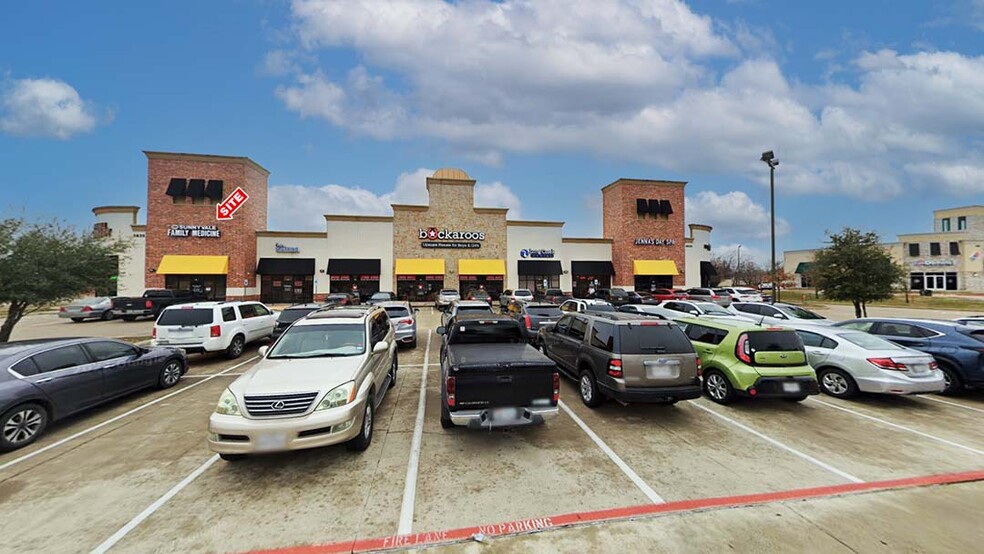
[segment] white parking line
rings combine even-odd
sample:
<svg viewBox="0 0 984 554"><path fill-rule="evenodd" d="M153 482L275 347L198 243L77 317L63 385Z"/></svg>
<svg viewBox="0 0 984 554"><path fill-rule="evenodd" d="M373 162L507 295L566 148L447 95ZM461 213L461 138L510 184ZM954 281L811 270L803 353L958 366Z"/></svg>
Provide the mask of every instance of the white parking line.
<svg viewBox="0 0 984 554"><path fill-rule="evenodd" d="M848 473L834 467L807 454L780 442L733 419L695 402L688 404L704 411L773 445L813 464L823 469L841 477L846 480L856 483L863 483L864 481Z"/></svg>
<svg viewBox="0 0 984 554"><path fill-rule="evenodd" d="M562 401L559 401L559 406L595 443L641 491L652 503L657 504L665 503L665 501L633 470L585 423Z"/></svg>
<svg viewBox="0 0 984 554"><path fill-rule="evenodd" d="M961 444L910 428L850 409L838 406L824 401L810 398L810 401L835 409L861 417L897 429L909 432L928 439L984 456L984 451Z"/></svg>
<svg viewBox="0 0 984 554"><path fill-rule="evenodd" d="M92 550L92 554L102 554L106 552L120 541L130 532L152 515L161 507L203 473L220 458L217 454L210 458L162 496L123 526L115 533L94 549Z"/></svg>
<svg viewBox="0 0 984 554"><path fill-rule="evenodd" d="M235 373L220 373L204 374L188 375L184 375L183 378L188 379L199 378L214 377L223 376L227 377L232 376L240 376L245 373L237 372Z"/></svg>
<svg viewBox="0 0 984 554"><path fill-rule="evenodd" d="M67 443L101 428L170 398L234 370L259 358L259 355L254 357L233 366L221 372L212 375L199 381L144 404L96 425L62 439L44 447L0 465L0 471Z"/></svg>
<svg viewBox="0 0 984 554"><path fill-rule="evenodd" d="M984 409L968 406L963 404L945 400L937 398L932 396L926 395L921 395L919 399L924 399L952 406L959 407L965 409L982 413L984 413Z"/></svg>
<svg viewBox="0 0 984 554"><path fill-rule="evenodd" d="M421 375L421 379L417 413L411 447L410 457L405 480L405 487L402 502L397 534L404 535L412 532L416 490L424 422L427 380L432 334L429 330Z"/></svg>

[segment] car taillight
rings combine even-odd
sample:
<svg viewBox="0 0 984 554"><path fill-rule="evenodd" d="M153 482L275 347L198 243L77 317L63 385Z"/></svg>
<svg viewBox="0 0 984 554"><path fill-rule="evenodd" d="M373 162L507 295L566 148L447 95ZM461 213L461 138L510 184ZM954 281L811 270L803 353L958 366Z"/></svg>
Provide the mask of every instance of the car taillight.
<svg viewBox="0 0 984 554"><path fill-rule="evenodd" d="M91 312L92 310L93 309L89 306L84 306L81 311L84 312Z"/></svg>
<svg viewBox="0 0 984 554"><path fill-rule="evenodd" d="M868 358L867 361L872 364L882 369L902 371L908 371L906 364L899 363L890 358Z"/></svg>
<svg viewBox="0 0 984 554"><path fill-rule="evenodd" d="M157 334L157 330L155 326L153 329L152 327L152 338L156 338Z"/></svg>
<svg viewBox="0 0 984 554"><path fill-rule="evenodd" d="M454 407L456 403L455 396L456 378L453 376L448 376L446 380L447 406Z"/></svg>
<svg viewBox="0 0 984 554"><path fill-rule="evenodd" d="M529 315L524 315L524 321L526 329L531 329L531 319Z"/></svg>
<svg viewBox="0 0 984 554"><path fill-rule="evenodd" d="M751 351L749 342L749 338L747 334L742 334L739 338L736 347L735 355L743 362L750 365L752 361L751 356Z"/></svg>
<svg viewBox="0 0 984 554"><path fill-rule="evenodd" d="M221 335L221 326L219 325L212 325L210 328L210 337L214 338L222 336Z"/></svg>
<svg viewBox="0 0 984 554"><path fill-rule="evenodd" d="M412 319L403 319L398 321L398 324L408 325L412 325L415 321Z"/></svg>
<svg viewBox="0 0 984 554"><path fill-rule="evenodd" d="M467 299L470 300L475 300L475 297L473 296L471 296Z"/></svg>
<svg viewBox="0 0 984 554"><path fill-rule="evenodd" d="M63 312L67 311L65 307L60 307L59 310L59 312Z"/></svg>
<svg viewBox="0 0 984 554"><path fill-rule="evenodd" d="M145 303L145 307L149 309L153 307L153 305L152 301L148 300L146 300Z"/></svg>
<svg viewBox="0 0 984 554"><path fill-rule="evenodd" d="M930 362L929 367L931 370L935 370L939 368L939 364L935 361L931 361L933 362Z"/></svg>
<svg viewBox="0 0 984 554"><path fill-rule="evenodd" d="M696 359L697 375L698 377L702 377L702 363L700 358L699 355Z"/></svg>
<svg viewBox="0 0 984 554"><path fill-rule="evenodd" d="M620 378L623 376L622 367L622 361L618 359L610 359L608 367L608 374L613 377Z"/></svg>
<svg viewBox="0 0 984 554"><path fill-rule="evenodd" d="M553 403L557 404L559 400L560 377L558 372L554 372L553 377Z"/></svg>

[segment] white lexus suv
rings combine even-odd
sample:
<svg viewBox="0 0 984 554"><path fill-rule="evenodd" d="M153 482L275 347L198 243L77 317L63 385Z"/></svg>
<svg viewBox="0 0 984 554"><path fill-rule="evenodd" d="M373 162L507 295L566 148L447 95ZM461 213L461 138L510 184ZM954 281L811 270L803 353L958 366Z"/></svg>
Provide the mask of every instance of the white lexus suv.
<svg viewBox="0 0 984 554"><path fill-rule="evenodd" d="M242 355L246 344L272 336L278 314L260 302L225 302L203 302L171 306L164 309L156 321L152 333L152 345L157 346L179 347L188 352L224 352L228 358L235 359Z"/></svg>
<svg viewBox="0 0 984 554"><path fill-rule="evenodd" d="M388 389L394 387L398 368L397 347L391 322L384 308L354 306L329 308L314 312L295 322L272 346L259 348L263 359L235 380L221 396L208 425L208 445L225 460L236 460L248 454L313 448L343 443L351 450L364 451L371 442L376 410Z"/></svg>

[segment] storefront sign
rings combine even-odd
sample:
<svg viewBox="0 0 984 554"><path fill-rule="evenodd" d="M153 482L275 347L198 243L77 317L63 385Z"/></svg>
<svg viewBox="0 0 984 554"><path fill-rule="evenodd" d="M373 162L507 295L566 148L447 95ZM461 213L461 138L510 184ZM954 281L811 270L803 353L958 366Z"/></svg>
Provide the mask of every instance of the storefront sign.
<svg viewBox="0 0 984 554"><path fill-rule="evenodd" d="M280 243L275 243L275 249L276 253L300 253L300 248L295 246L287 246Z"/></svg>
<svg viewBox="0 0 984 554"><path fill-rule="evenodd" d="M481 244L476 242L421 242L421 248L436 248L459 249L477 249L481 248Z"/></svg>
<svg viewBox="0 0 984 554"><path fill-rule="evenodd" d="M168 229L167 234L169 237L188 238L186 237L207 238L220 238L221 234L219 229L213 225L171 225Z"/></svg>
<svg viewBox="0 0 984 554"><path fill-rule="evenodd" d="M479 231L452 231L448 229L441 229L434 227L426 228L418 228L418 238L422 240L421 247L426 248L474 249L481 248L481 243L476 241L484 241L487 233Z"/></svg>
<svg viewBox="0 0 984 554"><path fill-rule="evenodd" d="M953 260L946 259L948 260L919 260L912 263L913 266L935 267L940 266L955 266L956 262Z"/></svg>
<svg viewBox="0 0 984 554"><path fill-rule="evenodd" d="M520 251L520 258L555 258L555 250L551 249L524 249Z"/></svg>
<svg viewBox="0 0 984 554"><path fill-rule="evenodd" d="M233 214L249 199L249 195L240 187L237 187L224 201L216 206L216 218L220 221L233 219Z"/></svg>
<svg viewBox="0 0 984 554"><path fill-rule="evenodd" d="M651 215L655 217L660 215L667 216L673 213L672 205L669 200L655 199L637 199L637 214L640 216Z"/></svg>
<svg viewBox="0 0 984 554"><path fill-rule="evenodd" d="M676 244L675 239L659 238L636 238L634 241L635 245L667 246L672 246Z"/></svg>

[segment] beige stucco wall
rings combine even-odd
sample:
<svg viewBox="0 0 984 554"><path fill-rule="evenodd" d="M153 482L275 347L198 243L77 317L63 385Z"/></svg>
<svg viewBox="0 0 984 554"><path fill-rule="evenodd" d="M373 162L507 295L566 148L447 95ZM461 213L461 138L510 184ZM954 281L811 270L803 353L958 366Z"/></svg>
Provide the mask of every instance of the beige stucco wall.
<svg viewBox="0 0 984 554"><path fill-rule="evenodd" d="M689 227L690 237L691 241L687 241L685 250L686 268L686 274L685 287L700 287L701 283L700 262L705 261L710 262L712 253L709 249L704 247L710 247L711 233L711 228L707 226L696 225L692 224Z"/></svg>
<svg viewBox="0 0 984 554"><path fill-rule="evenodd" d="M543 224L538 225L531 223L525 225L521 222L509 222L507 226L507 267L508 275L506 289L516 289L519 285L518 266L520 260L547 261L561 261L563 248L562 239L562 225L547 226ZM553 258L523 258L520 254L523 249L531 249L554 250L555 254ZM561 284L565 275L561 275ZM565 268L569 270L569 266Z"/></svg>
<svg viewBox="0 0 984 554"><path fill-rule="evenodd" d="M573 290L572 276L570 272L572 261L612 261L612 242L595 239L579 239L573 238L562 240L563 248L561 254L561 260L564 273L561 277L561 288L568 293Z"/></svg>
<svg viewBox="0 0 984 554"><path fill-rule="evenodd" d="M325 294L330 290L327 275L319 272L327 267L327 260L333 258L380 259L380 290L396 291L393 270L393 243L394 223L390 218L374 217L362 217L328 216L327 221L327 247L324 264L319 263L318 290Z"/></svg>
<svg viewBox="0 0 984 554"><path fill-rule="evenodd" d="M329 282L325 271L329 254L331 248L325 234L317 233L267 232L260 233L257 239L257 264L263 258L306 259L311 258L315 260L316 271L314 277L314 294L329 294ZM277 243L290 247L299 247L299 253L278 253L275 248Z"/></svg>
<svg viewBox="0 0 984 554"><path fill-rule="evenodd" d="M132 206L112 206L93 209L96 223L106 223L110 230L109 240L120 240L128 246L126 252L120 256L117 285L117 294L121 296L138 296L142 294L145 288L144 278L145 262L145 245L146 235L144 227L137 224L138 207Z"/></svg>
<svg viewBox="0 0 984 554"><path fill-rule="evenodd" d="M795 287L802 287L802 276L794 273L799 264L805 262L812 262L816 253L816 249L805 250L785 251L783 254L783 268L784 272L791 276L795 282Z"/></svg>

